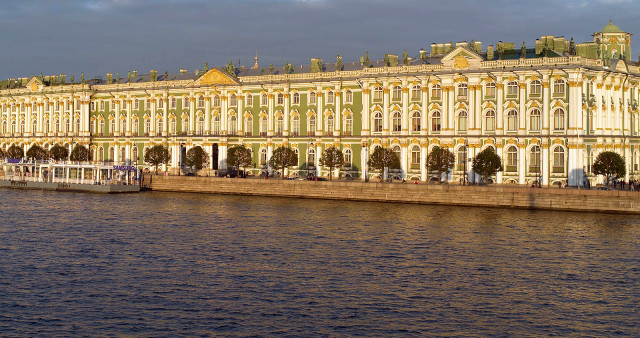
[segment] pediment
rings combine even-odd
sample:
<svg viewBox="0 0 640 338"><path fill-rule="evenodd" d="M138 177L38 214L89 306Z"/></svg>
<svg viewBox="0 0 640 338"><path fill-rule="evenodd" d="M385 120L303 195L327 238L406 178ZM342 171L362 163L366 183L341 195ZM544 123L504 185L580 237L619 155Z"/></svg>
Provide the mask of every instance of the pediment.
<svg viewBox="0 0 640 338"><path fill-rule="evenodd" d="M215 68L212 68L194 82L195 85L209 85L232 84L238 83L232 78L219 70Z"/></svg>
<svg viewBox="0 0 640 338"><path fill-rule="evenodd" d="M441 61L443 65L459 69L467 68L472 65L476 65L485 60L479 54L467 47L459 46L450 52L444 55Z"/></svg>
<svg viewBox="0 0 640 338"><path fill-rule="evenodd" d="M617 71L621 72L628 73L628 68L626 63L625 60L617 59L619 60L613 60L612 63L612 67L610 67L614 69ZM613 61L615 61L615 65L614 63Z"/></svg>
<svg viewBox="0 0 640 338"><path fill-rule="evenodd" d="M45 84L38 78L34 76L34 77L31 78L26 85L26 88L33 92L41 91L45 86Z"/></svg>

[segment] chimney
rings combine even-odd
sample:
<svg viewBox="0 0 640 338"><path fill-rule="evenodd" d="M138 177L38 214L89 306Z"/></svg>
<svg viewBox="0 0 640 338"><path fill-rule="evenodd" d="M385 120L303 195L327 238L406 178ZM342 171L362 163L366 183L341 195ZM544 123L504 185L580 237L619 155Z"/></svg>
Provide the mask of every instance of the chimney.
<svg viewBox="0 0 640 338"><path fill-rule="evenodd" d="M489 60L493 60L494 58L494 54L493 47L494 46L490 45L488 46L487 47L487 59Z"/></svg>

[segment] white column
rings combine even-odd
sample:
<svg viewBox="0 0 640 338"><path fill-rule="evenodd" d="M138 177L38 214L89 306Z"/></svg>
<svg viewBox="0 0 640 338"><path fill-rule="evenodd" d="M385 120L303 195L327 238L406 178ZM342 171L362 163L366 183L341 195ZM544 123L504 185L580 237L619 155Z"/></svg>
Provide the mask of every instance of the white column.
<svg viewBox="0 0 640 338"><path fill-rule="evenodd" d="M504 148L500 145L496 145L496 148L498 156L502 159L503 165L504 167L506 158L503 156L504 152ZM501 171L497 173L496 177L496 181L498 181L494 183L503 183L503 172ZM487 183L489 182L484 182Z"/></svg>
<svg viewBox="0 0 640 338"><path fill-rule="evenodd" d="M401 175L402 179L405 179L407 171L408 161L408 152L407 145L405 144L401 144Z"/></svg>
<svg viewBox="0 0 640 338"><path fill-rule="evenodd" d="M367 83L364 83L362 90L362 102L363 108L361 116L362 121L362 135L365 136L370 135L370 90Z"/></svg>
<svg viewBox="0 0 640 338"><path fill-rule="evenodd" d="M409 113L408 109L409 101L408 85L406 79L402 83L402 124L401 129L402 135L408 135L409 131ZM406 172L406 170L403 171Z"/></svg>
<svg viewBox="0 0 640 338"><path fill-rule="evenodd" d="M525 184L526 161L525 154L525 148L519 144L518 145L518 166L519 184Z"/></svg>
<svg viewBox="0 0 640 338"><path fill-rule="evenodd" d="M426 165L427 151L427 147L425 146L421 146L421 161L420 165L421 173L421 181L423 181L423 182L427 180L427 172Z"/></svg>
<svg viewBox="0 0 640 338"><path fill-rule="evenodd" d="M204 111L205 119L204 134L207 135L211 135L211 101L212 100L209 99L205 100L205 106ZM206 96L209 97L209 95Z"/></svg>

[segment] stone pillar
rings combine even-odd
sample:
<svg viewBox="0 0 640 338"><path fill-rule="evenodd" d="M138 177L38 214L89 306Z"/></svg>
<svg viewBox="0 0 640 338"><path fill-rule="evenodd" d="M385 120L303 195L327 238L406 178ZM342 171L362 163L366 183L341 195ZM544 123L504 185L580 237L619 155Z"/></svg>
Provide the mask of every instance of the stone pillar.
<svg viewBox="0 0 640 338"><path fill-rule="evenodd" d="M390 128L389 99L389 92L388 83L384 83L383 88L383 135L389 135L390 133Z"/></svg>
<svg viewBox="0 0 640 338"><path fill-rule="evenodd" d="M408 135L409 131L409 112L408 108L409 104L409 90L406 78L404 81L403 79L402 90L402 125L401 127L402 135ZM404 169L403 172L407 172Z"/></svg>
<svg viewBox="0 0 640 338"><path fill-rule="evenodd" d="M211 135L211 101L212 100L209 99L205 100L204 114L205 118L205 123L203 131L205 135ZM208 94L207 97L209 96Z"/></svg>
<svg viewBox="0 0 640 338"><path fill-rule="evenodd" d="M420 164L421 174L421 181L425 182L428 178L428 173L426 168L426 164L428 145L426 144L421 144L421 160Z"/></svg>
<svg viewBox="0 0 640 338"><path fill-rule="evenodd" d="M192 92L190 93L189 108L189 135L193 135L193 129L195 117L195 110L196 100L199 98ZM177 117L178 119L182 120L182 116L181 115ZM184 131L184 126L182 126L183 130L181 131ZM207 100L204 101L207 102ZM177 129L176 132L178 132Z"/></svg>
<svg viewBox="0 0 640 338"><path fill-rule="evenodd" d="M504 97L503 92L504 84L496 82L497 99L496 116L496 134L503 134L504 130L504 126L503 128L505 118L504 113ZM502 183L501 179L499 183Z"/></svg>
<svg viewBox="0 0 640 338"><path fill-rule="evenodd" d="M153 94L151 94L150 99L150 111L151 111L150 115L150 119L151 125L149 131L149 135L154 135L156 127L156 103L157 97Z"/></svg>
<svg viewBox="0 0 640 338"><path fill-rule="evenodd" d="M321 175L321 171L320 162L319 160L322 153L322 146L320 142L317 142L316 145L316 152L315 161L316 177L318 177Z"/></svg>
<svg viewBox="0 0 640 338"><path fill-rule="evenodd" d="M285 136L289 136L290 115L290 106L289 102L290 94L288 91L283 94L284 96L284 110L283 114L284 114L283 120L284 118L283 135ZM236 119L239 120L241 119Z"/></svg>
<svg viewBox="0 0 640 338"><path fill-rule="evenodd" d="M405 179L408 167L408 151L406 142L401 142L401 175L402 179Z"/></svg>
<svg viewBox="0 0 640 338"><path fill-rule="evenodd" d="M370 105L370 89L368 88L368 84L364 83L362 91L362 102L363 108L361 117L362 121L362 136L370 135L370 122L371 118ZM355 115L354 118L355 120Z"/></svg>
<svg viewBox="0 0 640 338"><path fill-rule="evenodd" d="M334 127L333 136L338 137L339 137L342 129L342 114L340 110L341 108L341 100L342 94L339 87L336 87L334 91L335 97L334 95L335 103L335 108ZM288 95L284 97L287 99ZM287 102L285 98L285 100L285 105Z"/></svg>
<svg viewBox="0 0 640 338"><path fill-rule="evenodd" d="M505 165L506 160L504 156L504 147L500 146L496 144L496 148L497 154L502 160L503 161L503 165ZM501 171L496 174L496 182L494 183L499 183L499 184L503 183L503 172Z"/></svg>
<svg viewBox="0 0 640 338"><path fill-rule="evenodd" d="M520 184L525 184L526 162L525 152L525 148L524 144L518 144L518 177L519 175L518 182Z"/></svg>
<svg viewBox="0 0 640 338"><path fill-rule="evenodd" d="M224 169L227 167L226 158L227 152L227 148L228 146L226 140L225 142L221 142L218 147L218 168L220 169Z"/></svg>
<svg viewBox="0 0 640 338"><path fill-rule="evenodd" d="M269 89L268 96L268 117L267 136L271 137L274 133L274 121L275 117L274 106L274 95L271 88ZM321 126L323 119L321 118L322 114L318 110L317 115L316 127ZM321 98L319 94L317 98L318 107L320 107ZM270 158L270 154L268 158Z"/></svg>
<svg viewBox="0 0 640 338"><path fill-rule="evenodd" d="M228 118L229 114L228 109L228 97L226 92L220 96L221 104L221 132L223 135L227 135L228 131Z"/></svg>

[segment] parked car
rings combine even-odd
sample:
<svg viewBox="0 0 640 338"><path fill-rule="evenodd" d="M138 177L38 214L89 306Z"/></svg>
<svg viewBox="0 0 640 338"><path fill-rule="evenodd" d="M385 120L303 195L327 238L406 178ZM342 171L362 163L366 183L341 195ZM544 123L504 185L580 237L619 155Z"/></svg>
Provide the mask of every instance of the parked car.
<svg viewBox="0 0 640 338"><path fill-rule="evenodd" d="M241 178L246 178L246 172L243 170L239 171L235 169L223 169L218 171L218 176L221 177L234 178L238 177L239 173Z"/></svg>

